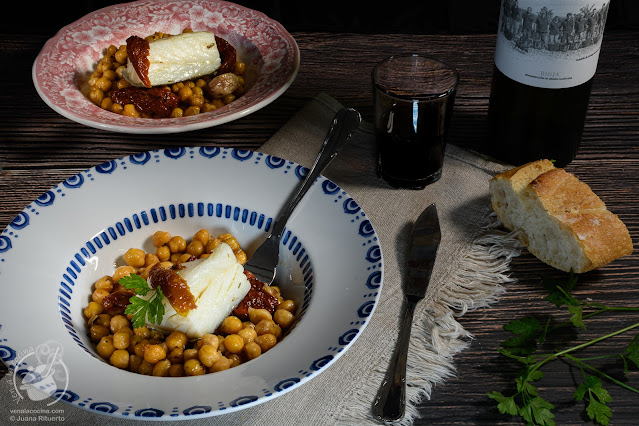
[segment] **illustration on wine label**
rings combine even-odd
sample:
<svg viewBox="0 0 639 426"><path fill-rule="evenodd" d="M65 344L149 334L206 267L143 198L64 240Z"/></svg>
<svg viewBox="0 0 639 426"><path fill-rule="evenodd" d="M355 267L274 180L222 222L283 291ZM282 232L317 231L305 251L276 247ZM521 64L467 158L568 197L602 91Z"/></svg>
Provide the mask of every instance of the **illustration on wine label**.
<svg viewBox="0 0 639 426"><path fill-rule="evenodd" d="M582 0L503 0L497 37L495 64L502 73L519 83L542 88L565 88L577 86L591 79L596 70L610 0L593 0L586 3Z"/></svg>

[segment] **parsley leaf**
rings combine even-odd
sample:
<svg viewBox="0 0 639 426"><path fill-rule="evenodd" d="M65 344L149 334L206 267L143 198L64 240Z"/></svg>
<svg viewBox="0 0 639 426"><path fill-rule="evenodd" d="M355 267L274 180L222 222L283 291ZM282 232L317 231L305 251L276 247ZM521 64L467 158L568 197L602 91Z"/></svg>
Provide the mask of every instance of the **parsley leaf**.
<svg viewBox="0 0 639 426"><path fill-rule="evenodd" d="M509 352L515 355L528 355L535 352L537 347L537 335L541 329L541 325L537 319L533 317L528 317L511 321L502 328L510 332L516 336L502 342L501 346L508 349Z"/></svg>
<svg viewBox="0 0 639 426"><path fill-rule="evenodd" d="M126 288L134 291L137 295L131 297L124 313L132 315L131 321L134 328L138 328L144 326L147 318L151 324L160 324L164 315L165 311L162 301L164 297L160 287L153 289L149 287L147 281L135 274L120 278L119 283ZM151 292L151 297L145 298L138 297L140 296L148 296Z"/></svg>

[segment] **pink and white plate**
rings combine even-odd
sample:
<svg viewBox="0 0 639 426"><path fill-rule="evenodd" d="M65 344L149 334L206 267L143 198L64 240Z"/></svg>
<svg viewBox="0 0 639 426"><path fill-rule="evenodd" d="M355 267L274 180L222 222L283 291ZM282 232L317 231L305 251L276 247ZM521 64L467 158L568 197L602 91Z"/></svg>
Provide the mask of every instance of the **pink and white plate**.
<svg viewBox="0 0 639 426"><path fill-rule="evenodd" d="M299 68L300 54L296 42L283 26L260 12L231 3L217 0L140 0L130 3L115 5L98 10L63 28L45 44L35 61L32 70L34 84L40 96L53 110L74 121L95 128L117 132L150 134L183 132L219 125L248 115L271 103L287 90L295 78ZM170 34L179 34L185 27L197 31L211 31L225 39L237 49L238 58L247 64L246 79L250 88L244 95L224 107L211 112L188 117L157 119L149 119L126 117L102 109L91 102L82 92L83 85L108 46L125 44L127 38L132 35L144 37L158 31Z"/></svg>

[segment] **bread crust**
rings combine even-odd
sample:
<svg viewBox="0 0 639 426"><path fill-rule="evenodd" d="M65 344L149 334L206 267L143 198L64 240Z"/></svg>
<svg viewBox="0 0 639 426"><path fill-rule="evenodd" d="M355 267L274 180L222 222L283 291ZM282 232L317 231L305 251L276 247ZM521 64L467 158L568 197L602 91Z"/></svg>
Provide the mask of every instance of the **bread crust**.
<svg viewBox="0 0 639 426"><path fill-rule="evenodd" d="M520 239L537 258L556 268L567 272L571 270L577 273L583 273L603 266L622 256L629 255L633 250L632 240L626 227L616 215L609 211L602 200L584 183L575 176L562 169L557 169L546 159L520 166L496 176L490 181L491 205L507 229L519 231Z"/></svg>

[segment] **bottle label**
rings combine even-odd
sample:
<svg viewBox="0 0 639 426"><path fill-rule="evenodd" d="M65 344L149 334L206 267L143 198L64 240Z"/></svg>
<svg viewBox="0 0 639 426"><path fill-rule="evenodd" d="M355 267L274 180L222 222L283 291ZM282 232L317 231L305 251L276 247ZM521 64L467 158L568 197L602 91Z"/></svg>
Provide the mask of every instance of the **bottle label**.
<svg viewBox="0 0 639 426"><path fill-rule="evenodd" d="M526 85L544 88L567 88L583 84L592 78L596 70L610 0L502 0L495 55L495 64L499 70L509 78Z"/></svg>

